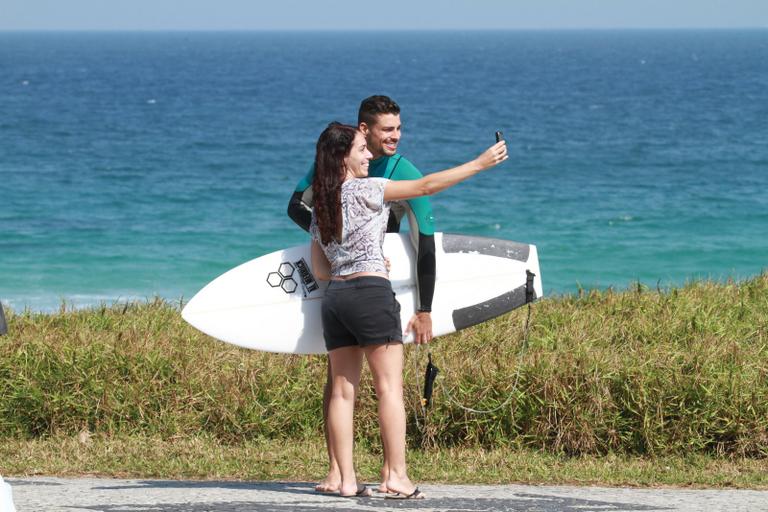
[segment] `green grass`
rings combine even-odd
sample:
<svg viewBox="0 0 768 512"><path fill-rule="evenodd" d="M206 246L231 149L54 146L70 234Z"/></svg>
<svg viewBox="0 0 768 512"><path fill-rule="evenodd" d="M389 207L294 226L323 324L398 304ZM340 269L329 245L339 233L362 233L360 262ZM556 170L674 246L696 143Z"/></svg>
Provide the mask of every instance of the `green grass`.
<svg viewBox="0 0 768 512"><path fill-rule="evenodd" d="M740 283L695 282L681 288L654 291L638 285L624 291L594 291L543 300L534 306L527 343L524 336L525 308L433 343L430 349L440 370L433 407L424 413L419 404L426 350L406 350L406 404L413 471L422 479L471 482L516 481L635 483L686 485L765 485L750 475L764 472L768 446L768 274ZM58 472L207 477L313 479L322 473L324 465L321 437L321 387L325 377L325 359L318 356L289 356L246 351L211 339L182 322L176 305L158 301L46 314L7 311L9 334L0 338L0 473ZM372 387L366 372L358 403L356 436L364 464L378 465L379 438ZM211 456L187 461L181 453L200 442ZM130 457L147 458L147 443L165 454L145 467ZM67 444L81 432L92 433L93 444L85 448ZM490 469L495 457L517 461L518 469ZM261 466L254 461L276 450L280 461ZM237 469L240 452L253 469ZM457 403L493 413L477 414L463 410ZM38 454L35 462L12 450ZM667 465L681 478L664 476Z"/></svg>
<svg viewBox="0 0 768 512"><path fill-rule="evenodd" d="M325 450L319 439L297 441L275 440L250 440L235 444L225 444L206 436L187 436L175 439L152 437L117 437L94 436L82 443L77 437L50 437L31 440L9 439L0 444L0 473L6 476L56 475L63 476L96 475L126 478L206 479L314 481L326 474ZM466 484L508 484L512 483L629 486L724 487L768 489L768 463L767 459L719 458L699 455L659 457L638 457L612 455L571 457L532 450L501 448L490 450L474 448L440 448L431 450L415 449L408 452L409 473L415 481ZM377 449L358 445L355 458L359 476L365 481L378 482L381 456Z"/></svg>

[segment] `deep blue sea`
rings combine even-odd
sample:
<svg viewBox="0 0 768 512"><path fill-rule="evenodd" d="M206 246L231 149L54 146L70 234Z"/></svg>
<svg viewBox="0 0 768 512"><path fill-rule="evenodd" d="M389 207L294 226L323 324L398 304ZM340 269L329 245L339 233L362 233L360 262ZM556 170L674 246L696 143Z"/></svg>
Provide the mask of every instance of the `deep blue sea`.
<svg viewBox="0 0 768 512"><path fill-rule="evenodd" d="M494 130L504 130L512 155L504 165L433 198L438 230L484 235L537 244L546 294L562 294L582 288L626 287L635 282L670 287L695 279L747 278L768 267L768 31L609 31L300 33L0 33L0 301L15 309L51 310L65 301L78 306L159 295L174 300L188 297L225 270L265 253L309 240L285 215L288 198L313 159L315 139L331 119L354 123L360 99L373 94L390 94L402 106L403 136L400 150L426 174L471 159L493 142Z"/></svg>

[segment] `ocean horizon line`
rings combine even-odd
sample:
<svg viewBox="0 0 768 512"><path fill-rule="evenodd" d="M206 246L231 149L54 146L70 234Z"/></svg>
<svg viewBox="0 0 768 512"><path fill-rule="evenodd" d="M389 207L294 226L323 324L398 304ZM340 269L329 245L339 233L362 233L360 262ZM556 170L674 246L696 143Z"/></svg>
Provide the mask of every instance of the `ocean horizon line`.
<svg viewBox="0 0 768 512"><path fill-rule="evenodd" d="M762 31L768 30L768 26L706 27L676 27L538 27L474 28L451 27L435 28L362 29L346 28L308 28L304 29L290 28L127 28L0 28L0 34L16 33L21 34L61 33L105 34L148 33L163 34L170 33L231 34L266 33L306 34L383 33L453 33L458 32L481 33L545 33L566 32L570 33L581 32L666 32L729 32Z"/></svg>

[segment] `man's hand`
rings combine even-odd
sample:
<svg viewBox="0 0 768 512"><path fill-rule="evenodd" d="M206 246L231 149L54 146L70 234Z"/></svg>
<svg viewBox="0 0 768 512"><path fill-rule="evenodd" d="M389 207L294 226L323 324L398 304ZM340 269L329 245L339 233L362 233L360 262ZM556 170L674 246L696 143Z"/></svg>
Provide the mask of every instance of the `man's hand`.
<svg viewBox="0 0 768 512"><path fill-rule="evenodd" d="M433 338L432 329L432 323L431 314L428 312L416 312L409 321L405 331L405 335L408 335L412 330L414 334L414 344L421 344L428 343Z"/></svg>

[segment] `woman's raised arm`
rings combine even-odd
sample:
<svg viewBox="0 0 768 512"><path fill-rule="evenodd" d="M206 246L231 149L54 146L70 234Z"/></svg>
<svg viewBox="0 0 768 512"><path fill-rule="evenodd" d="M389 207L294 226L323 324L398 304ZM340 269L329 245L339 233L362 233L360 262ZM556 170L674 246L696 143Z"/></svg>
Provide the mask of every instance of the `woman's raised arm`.
<svg viewBox="0 0 768 512"><path fill-rule="evenodd" d="M385 187L384 196L384 201L393 201L409 199L416 197L432 195L455 185L484 170L494 167L508 158L507 150L505 141L500 141L489 148L474 160L451 169L433 173L416 180L388 181Z"/></svg>

